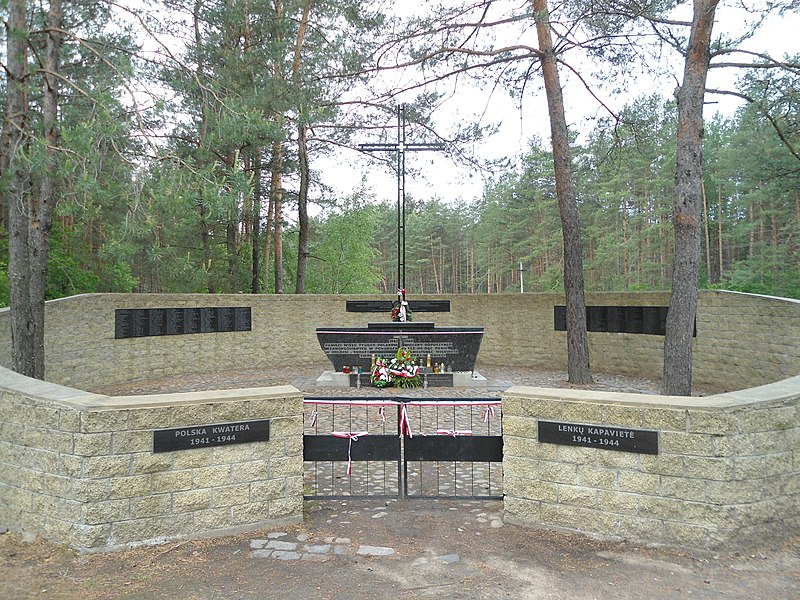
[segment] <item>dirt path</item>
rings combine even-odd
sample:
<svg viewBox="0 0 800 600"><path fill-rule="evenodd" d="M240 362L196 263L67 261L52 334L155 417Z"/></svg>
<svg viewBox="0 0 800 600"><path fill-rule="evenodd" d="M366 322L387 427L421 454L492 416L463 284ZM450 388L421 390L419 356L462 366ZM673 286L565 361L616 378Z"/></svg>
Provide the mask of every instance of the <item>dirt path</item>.
<svg viewBox="0 0 800 600"><path fill-rule="evenodd" d="M278 530L268 530L214 540L181 542L111 554L82 556L42 541L25 542L16 534L0 534L0 598L17 599L37 598L102 600L168 598L186 600L285 598L516 598L536 599L705 598L800 598L800 539L793 539L777 547L754 549L745 553L690 553L597 541L568 534L529 529L502 524L502 502L445 500L377 501L339 501L311 504L304 524Z"/></svg>

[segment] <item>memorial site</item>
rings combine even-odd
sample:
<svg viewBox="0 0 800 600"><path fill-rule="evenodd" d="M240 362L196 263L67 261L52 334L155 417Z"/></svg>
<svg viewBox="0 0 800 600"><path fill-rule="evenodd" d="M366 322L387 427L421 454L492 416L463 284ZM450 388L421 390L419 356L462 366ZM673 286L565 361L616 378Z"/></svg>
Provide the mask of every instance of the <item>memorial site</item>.
<svg viewBox="0 0 800 600"><path fill-rule="evenodd" d="M663 2L290 0L83 2L8 0L0 13L0 116L0 599L434 598L800 598L800 130L800 54L793 50L800 21L797 0Z"/></svg>
<svg viewBox="0 0 800 600"><path fill-rule="evenodd" d="M590 391L574 386L552 389L513 385L496 395L479 386L447 402L447 394L467 387L369 388L367 375L359 391L348 377L339 388L313 382L310 392L287 386L165 394L110 396L85 391L133 381L236 370L291 371L301 364L319 365L319 375L333 368L318 341L318 323L362 324L374 314L347 311L347 298L334 296L286 296L86 295L48 303L48 382L39 382L3 369L2 518L4 526L33 531L86 552L229 532L301 520L304 495L403 497L396 474L400 458L387 455L381 439L397 440L398 407L409 419L405 445L441 440L439 460L487 463L491 489L477 478L468 489L405 490L406 494L503 498L505 522L683 547L708 549L756 543L795 531L798 521L798 378L800 351L794 341L800 322L800 305L795 301L723 292L703 292L697 322L695 382L715 394L681 398L645 394ZM558 329L559 295L449 296L450 312L433 313L446 330L453 323L473 323L484 330L477 365L521 365L564 370L564 332ZM590 332L594 371L658 378L662 338L651 333ZM377 486L309 489L310 462L302 457L313 433L348 434L312 451L348 487L359 481L360 469L376 465L390 482ZM667 301L664 293L588 295L590 306L626 307L639 316ZM363 422L325 421L324 404L340 397L345 405L351 389L366 397ZM449 421L431 425L420 420L426 393L436 391ZM167 333L169 316L194 312L213 315L204 326L187 325L186 333ZM471 418L444 405L474 405ZM304 398L320 415L313 427ZM366 435L356 442L348 438L363 428ZM412 463L427 450L410 450ZM475 449L482 435L490 449ZM364 351L364 372L369 371L369 351Z"/></svg>

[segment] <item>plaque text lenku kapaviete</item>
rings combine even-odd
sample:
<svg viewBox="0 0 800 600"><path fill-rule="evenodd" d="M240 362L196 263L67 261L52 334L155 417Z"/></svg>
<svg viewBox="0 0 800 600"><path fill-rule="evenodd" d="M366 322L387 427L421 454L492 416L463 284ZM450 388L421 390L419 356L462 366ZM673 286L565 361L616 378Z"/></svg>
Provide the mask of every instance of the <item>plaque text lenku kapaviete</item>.
<svg viewBox="0 0 800 600"><path fill-rule="evenodd" d="M218 424L211 424L153 431L153 452L156 453L245 443L265 441L269 441L270 420L265 420L252 421Z"/></svg>
<svg viewBox="0 0 800 600"><path fill-rule="evenodd" d="M658 454L658 431L589 424L583 424L543 421L539 420L538 425L538 442L559 444L654 455Z"/></svg>

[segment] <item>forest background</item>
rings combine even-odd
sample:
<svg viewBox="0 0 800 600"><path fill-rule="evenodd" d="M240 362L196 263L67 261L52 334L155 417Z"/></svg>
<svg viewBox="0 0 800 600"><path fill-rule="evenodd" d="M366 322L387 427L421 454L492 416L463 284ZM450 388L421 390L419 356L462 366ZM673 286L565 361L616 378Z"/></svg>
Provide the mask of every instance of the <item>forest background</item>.
<svg viewBox="0 0 800 600"><path fill-rule="evenodd" d="M395 105L406 101L411 141L442 141L452 158L490 176L482 196L455 200L418 194L407 199L406 284L411 294L563 291L563 244L549 142L535 137L518 165L488 164L463 150L492 130L469 122L442 134L434 121L443 96L440 88L394 77L427 43L418 32L439 33L444 18L393 20L388 2L353 0L162 0L128 6L105 2L64 2L58 153L55 164L42 143L32 139L27 156L33 173L45 169L58 181L45 293L49 299L87 292L336 293L393 293L395 289L397 222L394 189L379 195L367 186L343 197L328 186L316 162L336 148L376 140L395 141ZM701 286L800 298L800 161L793 151L800 141L800 73L753 69L738 79L734 93L751 100L731 117L715 116L706 122ZM666 289L670 288L677 115L674 98L648 93L634 97L634 79L626 81L627 102L573 137L573 174L582 223L587 291ZM513 97L542 92L530 69L509 70L509 62L470 78L470 85L505 86ZM4 202L0 225L0 305L8 305L8 207ZM45 13L31 9L29 31L44 31ZM34 132L41 96L32 89L30 96ZM669 68L657 62L648 67L650 76L664 75ZM523 12L511 24L526 30ZM31 35L30 44L43 51L44 42ZM800 56L785 55L785 62L797 64ZM607 65L609 77L622 65Z"/></svg>

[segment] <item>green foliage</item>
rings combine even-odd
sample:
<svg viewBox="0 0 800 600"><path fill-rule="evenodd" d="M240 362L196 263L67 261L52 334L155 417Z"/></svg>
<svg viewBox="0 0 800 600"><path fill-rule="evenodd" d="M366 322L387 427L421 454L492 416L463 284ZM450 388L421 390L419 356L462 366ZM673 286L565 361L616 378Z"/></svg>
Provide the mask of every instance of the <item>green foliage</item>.
<svg viewBox="0 0 800 600"><path fill-rule="evenodd" d="M313 229L315 241L310 250L310 255L307 290L312 293L374 293L379 291L378 284L380 276L375 264L377 254L373 247L376 229L381 225L378 212L369 206L351 206L350 210L330 215L323 223L315 222Z"/></svg>
<svg viewBox="0 0 800 600"><path fill-rule="evenodd" d="M312 18L296 73L292 72L296 37L305 2L286 1L281 19L267 0L215 0L199 4L198 38L191 22L175 23L173 32L194 40L180 51L182 60L144 68L134 60L135 44L123 26L110 27L110 5L91 3L69 6L65 27L88 40L80 45L71 38L64 43L64 77L76 86L65 86L61 108L58 190L47 283L48 298L93 291L188 292L249 292L253 249L263 250L274 143L282 144L283 271L289 280L295 277L299 233L296 218L298 154L294 145L299 124L319 129L308 141L312 160L329 142L344 143L359 121L337 104L355 80L343 75L368 65L387 20L361 0L324 0L312 4ZM731 119L710 119L705 128L704 286L800 298L800 169L788 146L800 148L796 106L800 101L800 82L795 72L758 69L740 82L740 90L754 101ZM544 292L563 290L563 246L551 150L535 138L517 168L500 173L481 198L450 205L434 197L407 198L406 279L409 296L425 293ZM674 187L676 112L673 101L645 95L624 108L619 122L598 122L582 145L573 140L573 169L582 223L587 290L665 289L669 287L673 238L671 218ZM311 223L306 291L313 293L394 293L397 287L397 218L394 200L380 203L362 193L345 199L329 198L321 185L313 186L308 200L326 210ZM133 111L124 86L141 74L158 77L166 92ZM408 113L420 130L429 126L429 115L442 98L436 93L421 93ZM584 26L602 33L623 32L630 24L623 16L605 18L591 13ZM0 230L0 306L8 303L7 238ZM44 163L44 148L33 136L28 155L36 183ZM467 122L452 138L453 146L488 132ZM168 138L158 149L143 145L140 129L162 133ZM585 3L567 2L557 8L568 18L585 16ZM628 58L609 48L606 53L613 69L628 69ZM38 94L32 94L32 131L39 133ZM673 3L659 1L642 5L658 13ZM433 21L422 19L409 25L423 33ZM274 223L269 258L275 260ZM430 41L417 34L422 52ZM265 286L274 292L272 273Z"/></svg>

